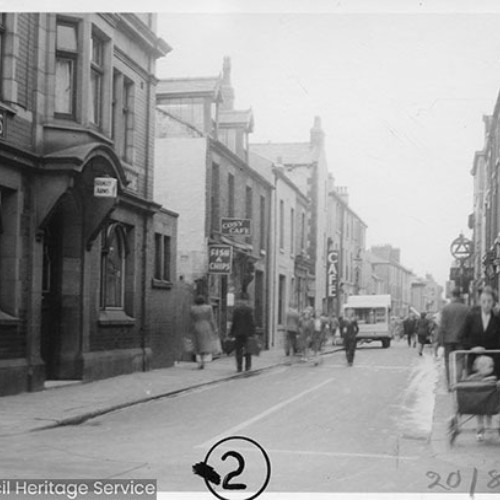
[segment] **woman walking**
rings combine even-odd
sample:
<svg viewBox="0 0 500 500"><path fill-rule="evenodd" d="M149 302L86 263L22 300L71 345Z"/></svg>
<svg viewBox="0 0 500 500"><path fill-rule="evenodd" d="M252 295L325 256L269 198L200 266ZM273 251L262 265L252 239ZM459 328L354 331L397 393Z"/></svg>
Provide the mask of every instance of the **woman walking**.
<svg viewBox="0 0 500 500"><path fill-rule="evenodd" d="M352 309L346 309L346 318L343 318L341 322L341 332L344 342L345 351L347 360L348 366L353 366L354 357L357 344L357 333L359 332L359 328Z"/></svg>
<svg viewBox="0 0 500 500"><path fill-rule="evenodd" d="M211 306L207 304L203 296L197 296L191 309L191 316L194 327L195 352L198 357L198 368L202 370L205 366L206 358L209 354L214 354L216 350L217 340L217 330Z"/></svg>
<svg viewBox="0 0 500 500"><path fill-rule="evenodd" d="M426 312L422 312L420 317L417 322L416 329L417 337L419 345L418 353L420 357L423 355L423 349L425 344L429 343L429 339L431 335L431 324L427 317Z"/></svg>
<svg viewBox="0 0 500 500"><path fill-rule="evenodd" d="M492 313L495 300L494 292L491 287L485 287L482 291L480 297L480 307L472 309L466 317L463 330L462 343L464 349L474 351L479 354L486 349L500 349L500 319ZM477 441L483 441L485 429L483 416L477 416ZM498 356L494 356L494 373L498 379L500 376L500 364ZM475 356L470 355L468 361L468 373L470 373L473 365ZM487 416L486 423L487 428L491 428L491 416Z"/></svg>

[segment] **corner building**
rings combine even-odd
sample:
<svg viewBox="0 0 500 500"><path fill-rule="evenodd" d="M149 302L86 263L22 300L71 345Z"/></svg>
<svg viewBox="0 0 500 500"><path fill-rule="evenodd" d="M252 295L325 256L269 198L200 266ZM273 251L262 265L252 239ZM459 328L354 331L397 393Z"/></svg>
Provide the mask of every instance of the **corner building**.
<svg viewBox="0 0 500 500"><path fill-rule="evenodd" d="M156 174L155 193L159 201L165 201L180 215L178 238L177 270L180 279L197 293L205 295L212 306L220 335L224 336L228 330L234 298L243 291L248 293L254 307L257 327L262 330L266 346L269 346L270 282L271 277L269 251L272 181L251 167L249 163L248 139L253 130L254 123L252 111L234 109L234 90L231 83L231 60L225 57L221 76L188 78L161 79L156 92L157 118L155 151L156 159ZM233 257L230 272L223 274L209 273L209 247L215 244L231 247ZM250 219L251 235L223 235L221 218ZM188 333L189 324L184 320L184 327Z"/></svg>
<svg viewBox="0 0 500 500"><path fill-rule="evenodd" d="M155 233L164 237L162 252L175 252L176 215L152 201L153 172L155 60L170 51L167 44L155 35L155 15L146 14L2 13L0 17L0 41L2 52L0 87L0 377L0 394L42 389L46 380L90 380L149 368L154 357L152 345L159 340L149 320L149 303L157 291L152 285L157 270L154 266ZM116 185L116 193L108 197L95 197L94 190L95 178L105 178ZM170 271L168 261L164 261L160 282L165 285Z"/></svg>

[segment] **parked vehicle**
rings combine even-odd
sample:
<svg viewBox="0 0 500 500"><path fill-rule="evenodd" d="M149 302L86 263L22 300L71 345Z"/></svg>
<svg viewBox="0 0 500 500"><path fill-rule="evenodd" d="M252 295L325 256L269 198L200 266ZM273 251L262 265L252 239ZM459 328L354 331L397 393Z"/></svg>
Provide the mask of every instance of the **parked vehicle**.
<svg viewBox="0 0 500 500"><path fill-rule="evenodd" d="M388 348L391 342L392 336L390 320L391 302L391 295L354 295L349 297L347 302L343 307L344 311L349 308L353 309L359 328L357 339L367 341L380 340L383 348Z"/></svg>

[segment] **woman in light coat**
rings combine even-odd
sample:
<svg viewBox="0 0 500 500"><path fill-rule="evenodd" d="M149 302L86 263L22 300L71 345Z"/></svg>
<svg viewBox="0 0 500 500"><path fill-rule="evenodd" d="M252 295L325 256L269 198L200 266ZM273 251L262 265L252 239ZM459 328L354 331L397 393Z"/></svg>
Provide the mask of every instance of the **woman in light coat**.
<svg viewBox="0 0 500 500"><path fill-rule="evenodd" d="M203 370L207 355L216 353L217 339L217 330L211 305L207 304L203 296L197 296L194 304L191 308L191 316L194 328L194 341L195 353L199 356L198 361L198 368Z"/></svg>

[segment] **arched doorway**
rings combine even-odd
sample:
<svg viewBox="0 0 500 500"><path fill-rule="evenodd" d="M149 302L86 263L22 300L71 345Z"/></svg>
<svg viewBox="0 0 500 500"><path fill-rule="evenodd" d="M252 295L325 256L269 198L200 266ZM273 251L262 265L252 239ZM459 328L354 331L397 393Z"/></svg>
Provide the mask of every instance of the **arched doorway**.
<svg viewBox="0 0 500 500"><path fill-rule="evenodd" d="M41 356L45 364L46 376L47 380L68 379L80 379L82 374L81 359L81 289L83 240L82 236L83 222L81 206L76 196L70 192L66 192L59 200L46 223L43 232L42 300L41 337Z"/></svg>

